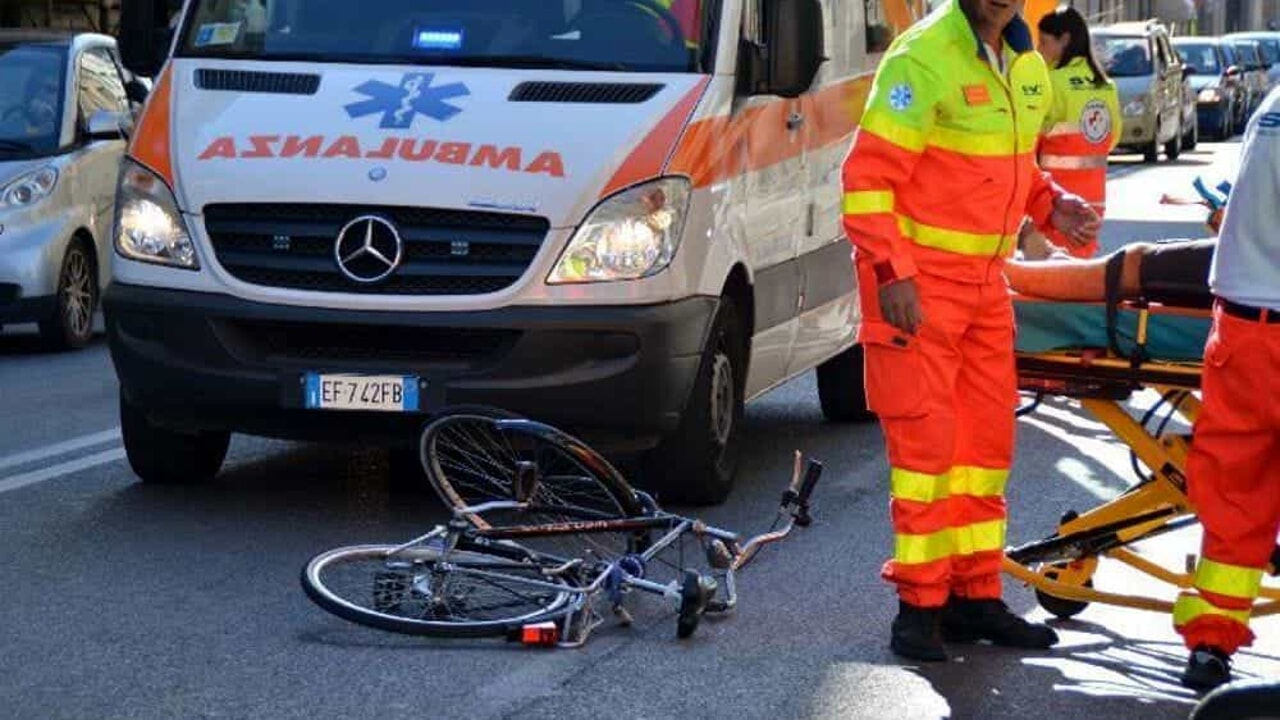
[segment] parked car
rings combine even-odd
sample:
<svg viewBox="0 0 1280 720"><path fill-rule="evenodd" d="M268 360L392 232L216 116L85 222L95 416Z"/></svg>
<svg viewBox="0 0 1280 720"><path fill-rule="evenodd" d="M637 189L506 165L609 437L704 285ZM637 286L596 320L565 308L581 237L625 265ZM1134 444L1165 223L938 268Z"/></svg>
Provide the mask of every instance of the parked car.
<svg viewBox="0 0 1280 720"><path fill-rule="evenodd" d="M1263 59L1261 45L1258 40L1236 39L1230 41L1236 54L1237 64L1241 68L1242 80L1247 92L1245 119L1251 116L1268 93L1268 71L1270 66Z"/></svg>
<svg viewBox="0 0 1280 720"><path fill-rule="evenodd" d="M1118 23L1092 30L1097 55L1117 85L1122 111L1122 133L1118 150L1141 152L1147 162L1157 161L1161 145L1170 161L1176 159L1181 152L1188 129L1184 121L1185 116L1195 117L1194 110L1189 110L1184 97L1184 64L1172 46L1168 29L1158 21Z"/></svg>
<svg viewBox="0 0 1280 720"><path fill-rule="evenodd" d="M1252 40L1258 42L1263 61L1269 64L1268 73L1268 91L1280 83L1280 32L1270 31L1252 31L1227 34L1224 38L1232 41L1239 40Z"/></svg>
<svg viewBox="0 0 1280 720"><path fill-rule="evenodd" d="M42 335L53 347L77 348L90 341L100 290L109 280L115 189L126 136L132 125L130 86L135 104L142 99L144 85L136 79L126 83L113 38L104 35L0 30L0 323L38 323Z"/></svg>
<svg viewBox="0 0 1280 720"><path fill-rule="evenodd" d="M1241 126L1245 108L1245 93L1239 68L1236 64L1232 44L1219 38L1188 36L1174 39L1174 44L1190 73L1188 80L1195 103L1199 126L1216 139L1223 140L1232 136Z"/></svg>

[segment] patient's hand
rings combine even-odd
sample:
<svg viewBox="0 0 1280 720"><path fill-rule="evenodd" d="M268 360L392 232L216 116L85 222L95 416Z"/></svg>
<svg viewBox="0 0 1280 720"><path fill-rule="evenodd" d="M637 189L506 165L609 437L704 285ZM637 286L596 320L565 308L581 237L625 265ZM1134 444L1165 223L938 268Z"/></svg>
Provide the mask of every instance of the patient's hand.
<svg viewBox="0 0 1280 720"><path fill-rule="evenodd" d="M1083 246L1095 240L1101 227L1101 219L1089 204L1077 195L1066 194L1056 200L1050 221L1055 228L1071 241L1079 245Z"/></svg>
<svg viewBox="0 0 1280 720"><path fill-rule="evenodd" d="M915 283L911 278L890 283L879 289L879 299L881 315L886 322L899 330L914 336L924 320Z"/></svg>

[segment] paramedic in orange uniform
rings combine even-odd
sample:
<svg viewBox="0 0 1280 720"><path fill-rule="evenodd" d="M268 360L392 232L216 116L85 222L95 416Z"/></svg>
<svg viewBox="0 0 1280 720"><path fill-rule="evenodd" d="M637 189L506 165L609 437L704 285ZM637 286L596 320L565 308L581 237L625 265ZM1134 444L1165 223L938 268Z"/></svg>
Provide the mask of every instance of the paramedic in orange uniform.
<svg viewBox="0 0 1280 720"><path fill-rule="evenodd" d="M854 246L863 317L859 339L865 350L868 405L880 418L888 450L895 549L882 574L896 586L901 604L891 632L891 648L900 655L919 660L946 660L943 642L987 639L1004 646L1047 649L1058 641L1051 628L1026 622L1003 604L1000 570L1005 544L1005 485L1011 464L1017 396L1012 301L1001 269L1014 248L1023 217L1030 216L1042 229L1052 225L1078 244L1090 241L1098 229L1098 217L1082 198L1065 193L1035 166L1034 150L1051 99L1048 68L1033 46L1018 0L947 0L895 40L883 58L843 170L845 228Z"/></svg>
<svg viewBox="0 0 1280 720"><path fill-rule="evenodd" d="M1055 183L1090 202L1100 217L1105 213L1108 155L1119 142L1121 117L1117 87L1102 69L1093 54L1091 40L1085 18L1071 6L1063 6L1042 17L1037 26L1040 34L1040 51L1050 68L1052 100L1038 151L1039 167L1050 173ZM1097 254L1097 241L1082 245L1071 242L1060 233L1049 228L1047 241L1075 257L1088 258Z"/></svg>
<svg viewBox="0 0 1280 720"><path fill-rule="evenodd" d="M1280 90L1274 89L1251 119L1244 136L1239 174L1230 191L1208 282L1215 299L1212 327L1206 344L1202 380L1203 404L1194 428L1187 466L1189 496L1203 529L1202 553L1196 568L1193 588L1176 599L1173 622L1191 653L1181 682L1189 687L1205 691L1231 680L1230 660L1240 647L1251 645L1254 637L1248 623L1265 568L1277 560L1276 542L1280 527L1280 382L1275 371L1280 365L1280 214Z"/></svg>

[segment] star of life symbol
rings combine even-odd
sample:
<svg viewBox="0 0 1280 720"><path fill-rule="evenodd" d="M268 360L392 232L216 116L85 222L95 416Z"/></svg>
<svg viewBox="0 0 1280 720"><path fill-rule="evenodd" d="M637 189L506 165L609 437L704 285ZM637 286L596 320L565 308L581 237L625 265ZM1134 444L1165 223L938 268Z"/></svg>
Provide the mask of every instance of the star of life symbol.
<svg viewBox="0 0 1280 720"><path fill-rule="evenodd" d="M892 109L896 111L904 111L913 103L913 91L909 84L904 83L895 86L890 90L889 97L889 104Z"/></svg>
<svg viewBox="0 0 1280 720"><path fill-rule="evenodd" d="M1112 128L1112 120L1110 112L1105 103L1100 100L1090 100L1083 108L1080 119L1081 131L1087 141L1093 144L1098 144L1104 141L1110 133Z"/></svg>
<svg viewBox="0 0 1280 720"><path fill-rule="evenodd" d="M363 100L346 105L344 109L353 119L381 113L380 128L409 129L418 115L424 115L441 122L446 121L463 111L448 101L471 94L463 83L452 83L432 87L433 73L411 73L404 76L398 86L378 80L370 80L356 87L355 91L368 97Z"/></svg>

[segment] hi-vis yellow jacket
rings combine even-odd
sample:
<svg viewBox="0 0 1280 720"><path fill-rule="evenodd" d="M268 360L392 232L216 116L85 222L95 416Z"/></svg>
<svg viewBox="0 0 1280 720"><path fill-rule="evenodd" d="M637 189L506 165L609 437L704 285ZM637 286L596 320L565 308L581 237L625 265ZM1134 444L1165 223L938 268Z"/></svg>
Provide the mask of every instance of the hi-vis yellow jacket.
<svg viewBox="0 0 1280 720"><path fill-rule="evenodd" d="M1082 196L1101 213L1105 206L1105 186L1108 155L1120 141L1121 117L1118 93L1115 83L1109 79L1096 85L1094 76L1085 58L1079 57L1050 73L1053 96L1039 150L1039 166L1050 173L1056 182L1066 190Z"/></svg>
<svg viewBox="0 0 1280 720"><path fill-rule="evenodd" d="M1000 282L1003 259L1012 254L1023 218L1029 214L1038 226L1046 227L1056 197L1062 192L1036 165L1035 150L1052 98L1048 69L1042 57L1033 49L1029 27L1018 17L1004 30L1006 76L999 73L988 60L983 45L956 0L948 0L892 42L876 75L864 114L843 168L845 229L857 249L859 264L870 268L881 284L923 273L973 283Z"/></svg>

